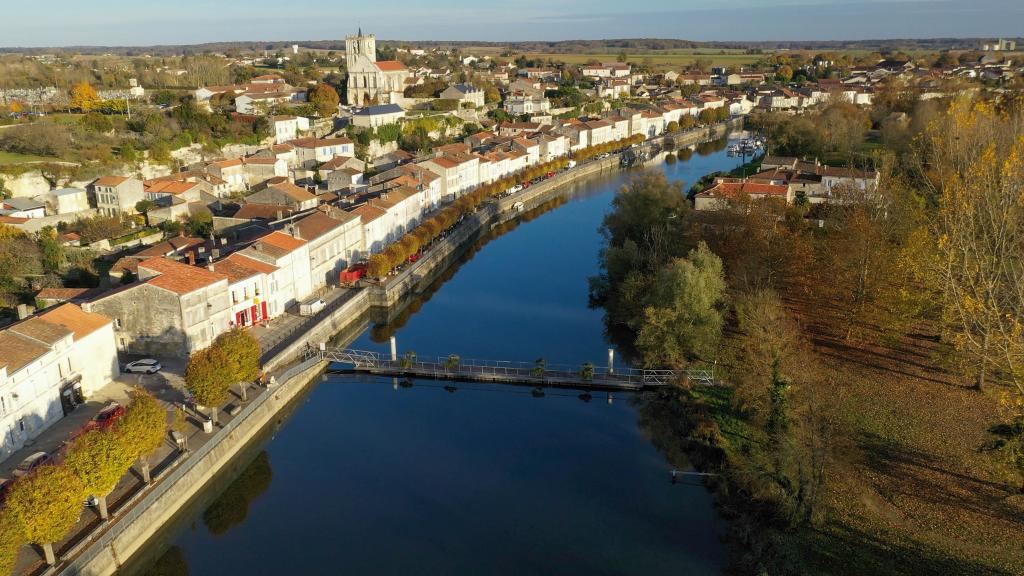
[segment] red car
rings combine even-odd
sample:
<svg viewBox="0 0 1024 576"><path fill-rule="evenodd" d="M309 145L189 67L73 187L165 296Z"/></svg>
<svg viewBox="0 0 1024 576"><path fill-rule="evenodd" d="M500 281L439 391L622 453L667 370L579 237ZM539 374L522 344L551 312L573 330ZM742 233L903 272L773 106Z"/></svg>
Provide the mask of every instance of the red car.
<svg viewBox="0 0 1024 576"><path fill-rule="evenodd" d="M114 424L125 412L125 408L116 402L113 402L98 413L90 422L87 426L91 429L96 429L105 430Z"/></svg>

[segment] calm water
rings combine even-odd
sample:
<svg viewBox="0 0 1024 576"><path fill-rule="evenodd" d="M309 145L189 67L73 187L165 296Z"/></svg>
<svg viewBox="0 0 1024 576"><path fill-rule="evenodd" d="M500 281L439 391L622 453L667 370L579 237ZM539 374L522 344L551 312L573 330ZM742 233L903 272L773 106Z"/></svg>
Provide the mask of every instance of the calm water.
<svg viewBox="0 0 1024 576"><path fill-rule="evenodd" d="M334 377L319 385L231 485L210 487L212 504L196 510L149 552L151 573L188 574L717 574L726 561L720 538L723 528L708 493L701 487L669 483L670 465L651 443L639 423L635 397L617 393L610 405L603 393L584 403L573 390L551 391L535 399L526 388L461 383L453 393L441 383L417 380L411 388L393 388L391 379ZM601 312L587 307L587 278L595 273L601 240L597 229L614 193L629 176L617 175L580 186L568 203L490 242L396 332L400 352L529 361L542 356L553 362L605 362L608 345L603 335ZM655 166L689 185L705 173L737 165L719 152L671 165ZM352 347L385 351L367 332Z"/></svg>

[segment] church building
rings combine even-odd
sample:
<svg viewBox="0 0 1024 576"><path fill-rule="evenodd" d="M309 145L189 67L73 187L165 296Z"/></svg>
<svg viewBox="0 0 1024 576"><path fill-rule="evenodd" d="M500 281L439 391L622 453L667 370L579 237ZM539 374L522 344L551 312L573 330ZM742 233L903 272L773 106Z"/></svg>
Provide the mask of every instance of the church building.
<svg viewBox="0 0 1024 576"><path fill-rule="evenodd" d="M346 59L348 78L346 96L347 104L354 106L365 106L395 102L405 88L405 81L410 75L406 67L400 61L376 61L375 35L364 36L360 29L358 35L346 37Z"/></svg>

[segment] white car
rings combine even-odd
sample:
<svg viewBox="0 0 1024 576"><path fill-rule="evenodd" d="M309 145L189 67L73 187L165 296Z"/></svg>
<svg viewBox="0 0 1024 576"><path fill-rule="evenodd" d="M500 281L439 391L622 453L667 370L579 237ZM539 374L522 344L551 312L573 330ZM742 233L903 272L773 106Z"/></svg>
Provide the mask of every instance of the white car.
<svg viewBox="0 0 1024 576"><path fill-rule="evenodd" d="M126 364L123 371L127 373L132 373L153 374L161 370L162 367L159 361L152 359L142 359Z"/></svg>

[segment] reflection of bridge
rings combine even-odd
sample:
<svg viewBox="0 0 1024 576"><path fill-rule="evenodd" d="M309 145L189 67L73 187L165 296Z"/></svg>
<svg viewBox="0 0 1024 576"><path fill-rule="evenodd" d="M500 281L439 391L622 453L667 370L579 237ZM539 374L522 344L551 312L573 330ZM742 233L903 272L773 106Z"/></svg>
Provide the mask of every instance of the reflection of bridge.
<svg viewBox="0 0 1024 576"><path fill-rule="evenodd" d="M325 348L321 350L311 350L309 354L339 365L339 371L387 376L443 380L474 381L552 387L562 387L633 391L670 385L678 374L699 383L710 384L714 381L710 371L694 370L688 371L608 368L588 364L577 366L550 364L540 361L534 363L467 359L456 356L442 357L421 357L411 354L399 357L393 353L390 357L371 351Z"/></svg>

